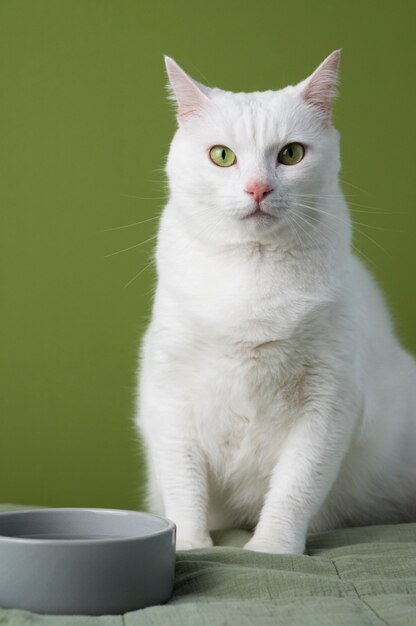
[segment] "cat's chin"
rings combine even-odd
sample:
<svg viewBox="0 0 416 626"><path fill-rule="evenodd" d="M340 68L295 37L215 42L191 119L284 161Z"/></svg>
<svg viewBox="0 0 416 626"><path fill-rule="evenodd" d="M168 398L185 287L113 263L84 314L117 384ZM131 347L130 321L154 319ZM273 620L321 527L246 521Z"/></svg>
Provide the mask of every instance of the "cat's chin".
<svg viewBox="0 0 416 626"><path fill-rule="evenodd" d="M282 221L279 216L277 216L260 209L257 209L252 211L252 212L238 218L240 232L244 232L258 235L262 234L266 235L270 235L281 229Z"/></svg>
<svg viewBox="0 0 416 626"><path fill-rule="evenodd" d="M262 221L269 219L275 219L275 216L274 216L268 212L263 209L259 208L255 209L251 212L243 216L241 219L245 220Z"/></svg>

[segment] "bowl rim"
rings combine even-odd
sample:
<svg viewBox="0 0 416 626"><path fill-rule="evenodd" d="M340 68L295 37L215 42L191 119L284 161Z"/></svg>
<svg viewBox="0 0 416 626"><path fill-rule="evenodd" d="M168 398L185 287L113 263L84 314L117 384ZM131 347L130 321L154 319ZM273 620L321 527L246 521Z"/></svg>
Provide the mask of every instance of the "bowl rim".
<svg viewBox="0 0 416 626"><path fill-rule="evenodd" d="M72 546L79 545L124 543L134 541L145 541L158 536L172 531L175 533L176 527L175 523L171 520L165 517L142 511L93 507L32 507L21 509L14 509L6 511L0 511L0 518L16 516L23 516L29 514L46 512L84 512L115 515L120 514L126 514L141 517L151 517L165 522L165 527L150 533L143 535L135 535L123 537L103 538L93 539L89 538L69 539L44 539L16 537L0 534L0 545L9 544L56 545L68 545Z"/></svg>

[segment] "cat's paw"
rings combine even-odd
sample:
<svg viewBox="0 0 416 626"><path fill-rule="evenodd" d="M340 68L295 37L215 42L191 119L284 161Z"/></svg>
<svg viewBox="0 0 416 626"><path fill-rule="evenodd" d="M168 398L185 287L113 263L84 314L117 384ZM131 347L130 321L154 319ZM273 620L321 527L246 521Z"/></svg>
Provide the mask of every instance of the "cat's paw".
<svg viewBox="0 0 416 626"><path fill-rule="evenodd" d="M198 536L191 536L177 537L176 542L176 550L185 550L198 549L205 548L213 546L213 542L209 534L208 535Z"/></svg>
<svg viewBox="0 0 416 626"><path fill-rule="evenodd" d="M254 536L249 542L245 544L244 549L258 552L262 552L276 554L303 554L305 546L303 541L291 542L284 543L280 542L263 540L258 539Z"/></svg>

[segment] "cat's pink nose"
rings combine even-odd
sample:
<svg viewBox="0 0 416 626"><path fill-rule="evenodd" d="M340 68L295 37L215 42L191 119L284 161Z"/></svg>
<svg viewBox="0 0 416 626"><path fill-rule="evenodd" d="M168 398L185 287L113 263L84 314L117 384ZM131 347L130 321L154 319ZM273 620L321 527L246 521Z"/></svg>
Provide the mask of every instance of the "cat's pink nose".
<svg viewBox="0 0 416 626"><path fill-rule="evenodd" d="M265 182L256 181L251 183L246 187L244 191L249 194L252 194L254 199L257 204L261 201L266 194L272 191L272 189L269 184Z"/></svg>

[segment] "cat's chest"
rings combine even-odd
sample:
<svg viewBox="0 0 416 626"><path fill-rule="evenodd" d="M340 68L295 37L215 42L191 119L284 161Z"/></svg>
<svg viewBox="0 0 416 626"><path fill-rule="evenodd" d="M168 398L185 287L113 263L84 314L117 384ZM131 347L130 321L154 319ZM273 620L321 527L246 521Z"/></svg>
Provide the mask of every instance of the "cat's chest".
<svg viewBox="0 0 416 626"><path fill-rule="evenodd" d="M199 442L216 474L223 476L250 471L259 464L259 472L274 464L281 445L287 435L290 425L300 410L302 390L302 364L297 367L291 364L289 373L282 352L286 349L275 342L249 348L218 351L213 359L202 359L198 364L198 382L193 390L192 404L194 425Z"/></svg>
<svg viewBox="0 0 416 626"><path fill-rule="evenodd" d="M301 323L325 296L321 284L315 283L315 277L308 276L307 265L301 268L293 261L283 261L276 256L262 256L258 254L241 254L237 256L203 255L199 250L186 256L180 255L171 258L171 263L164 263L159 280L159 289L165 310L167 301L174 313L187 318L210 333L220 333L236 340L242 339L261 342L285 339L289 338Z"/></svg>

